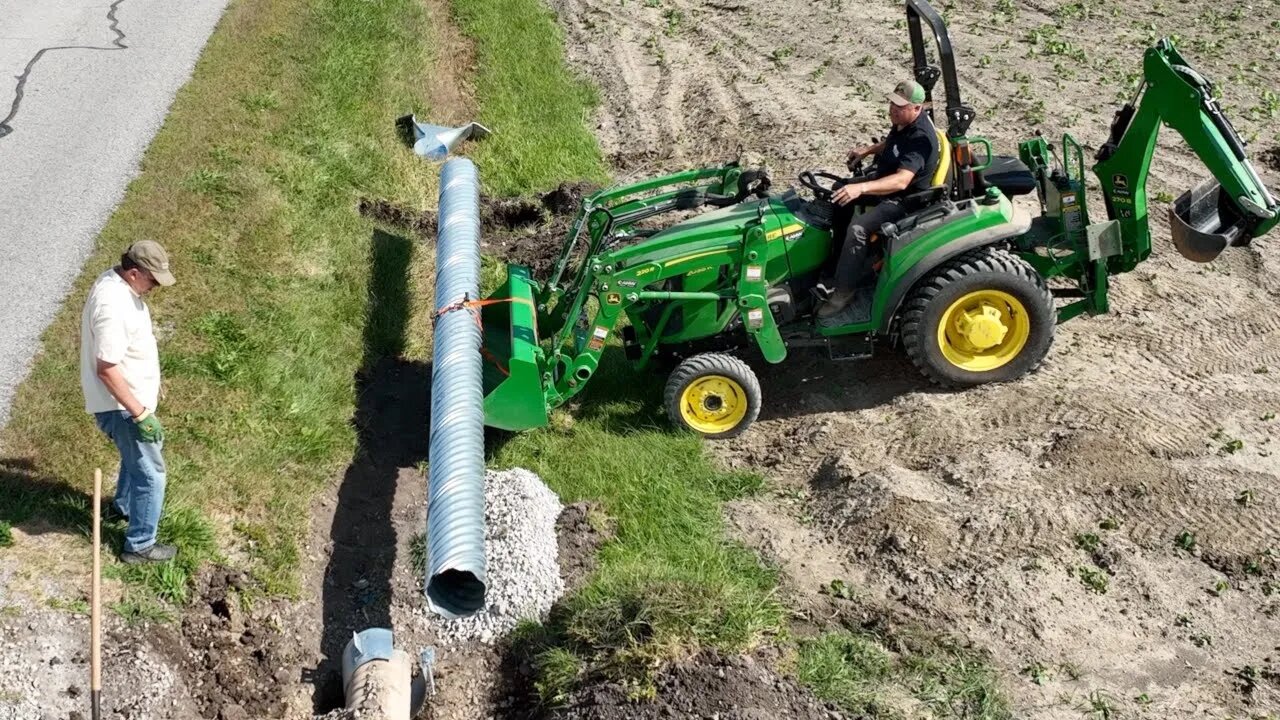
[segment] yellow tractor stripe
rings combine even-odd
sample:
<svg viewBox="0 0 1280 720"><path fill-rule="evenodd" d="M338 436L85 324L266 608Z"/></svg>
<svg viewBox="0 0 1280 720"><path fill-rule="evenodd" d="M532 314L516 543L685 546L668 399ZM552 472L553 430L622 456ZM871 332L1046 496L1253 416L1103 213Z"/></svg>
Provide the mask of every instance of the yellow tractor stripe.
<svg viewBox="0 0 1280 720"><path fill-rule="evenodd" d="M766 241L771 241L783 236L792 234L803 230L803 225L795 223L780 228L769 231L766 235Z"/></svg>
<svg viewBox="0 0 1280 720"><path fill-rule="evenodd" d="M727 251L722 248L680 257L669 260L663 263L663 267L670 267L679 263L725 252Z"/></svg>

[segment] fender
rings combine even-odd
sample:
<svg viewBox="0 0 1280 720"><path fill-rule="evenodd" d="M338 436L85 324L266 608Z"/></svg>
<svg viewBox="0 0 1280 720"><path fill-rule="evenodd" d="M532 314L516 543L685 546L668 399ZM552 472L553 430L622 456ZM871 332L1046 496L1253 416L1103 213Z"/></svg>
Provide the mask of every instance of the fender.
<svg viewBox="0 0 1280 720"><path fill-rule="evenodd" d="M886 305L886 310L883 314L878 332L882 334L888 334L903 301L919 281L941 265L967 251L994 244L1026 233L1031 223L1031 216L1025 211L1019 208L1014 208L1013 219L1009 222L998 225L946 244L931 252L909 269L898 282Z"/></svg>

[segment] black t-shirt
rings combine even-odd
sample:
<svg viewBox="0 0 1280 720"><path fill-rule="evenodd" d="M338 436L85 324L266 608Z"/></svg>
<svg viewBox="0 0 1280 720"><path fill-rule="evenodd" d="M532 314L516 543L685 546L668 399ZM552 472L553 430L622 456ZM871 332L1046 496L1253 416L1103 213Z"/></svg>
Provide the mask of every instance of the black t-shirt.
<svg viewBox="0 0 1280 720"><path fill-rule="evenodd" d="M885 139L885 149L876 157L877 177L887 177L902 169L912 170L915 174L908 188L895 196L926 189L932 186L933 176L937 170L939 159L939 145L935 129L927 113L922 111L916 121L900 129L893 127Z"/></svg>

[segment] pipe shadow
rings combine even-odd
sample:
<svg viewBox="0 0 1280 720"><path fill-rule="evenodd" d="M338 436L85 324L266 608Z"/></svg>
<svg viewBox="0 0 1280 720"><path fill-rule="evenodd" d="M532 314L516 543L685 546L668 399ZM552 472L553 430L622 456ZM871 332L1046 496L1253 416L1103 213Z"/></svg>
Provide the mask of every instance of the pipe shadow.
<svg viewBox="0 0 1280 720"><path fill-rule="evenodd" d="M355 375L357 406L352 422L357 436L357 447L341 481L329 535L332 549L323 578L321 660L316 670L313 704L318 713L342 707L341 655L353 633L372 627L391 628L392 583L397 553L397 537L392 518L398 482L403 468L413 468L428 458L431 368L429 363L403 360L410 309L409 274L415 242L376 229L371 238L370 267L362 365Z"/></svg>

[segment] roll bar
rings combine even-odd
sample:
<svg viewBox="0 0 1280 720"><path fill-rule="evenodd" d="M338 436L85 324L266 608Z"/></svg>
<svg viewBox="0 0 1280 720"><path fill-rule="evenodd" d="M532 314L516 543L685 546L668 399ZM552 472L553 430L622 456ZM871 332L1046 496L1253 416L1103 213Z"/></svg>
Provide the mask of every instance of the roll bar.
<svg viewBox="0 0 1280 720"><path fill-rule="evenodd" d="M926 0L906 0L907 17L911 43L915 78L926 91L926 100L932 100L934 87L939 79L943 79L946 102L945 112L948 138L964 137L976 115L976 110L962 103L953 49L944 20ZM922 20L931 30L936 44L941 68L930 65L926 56Z"/></svg>

